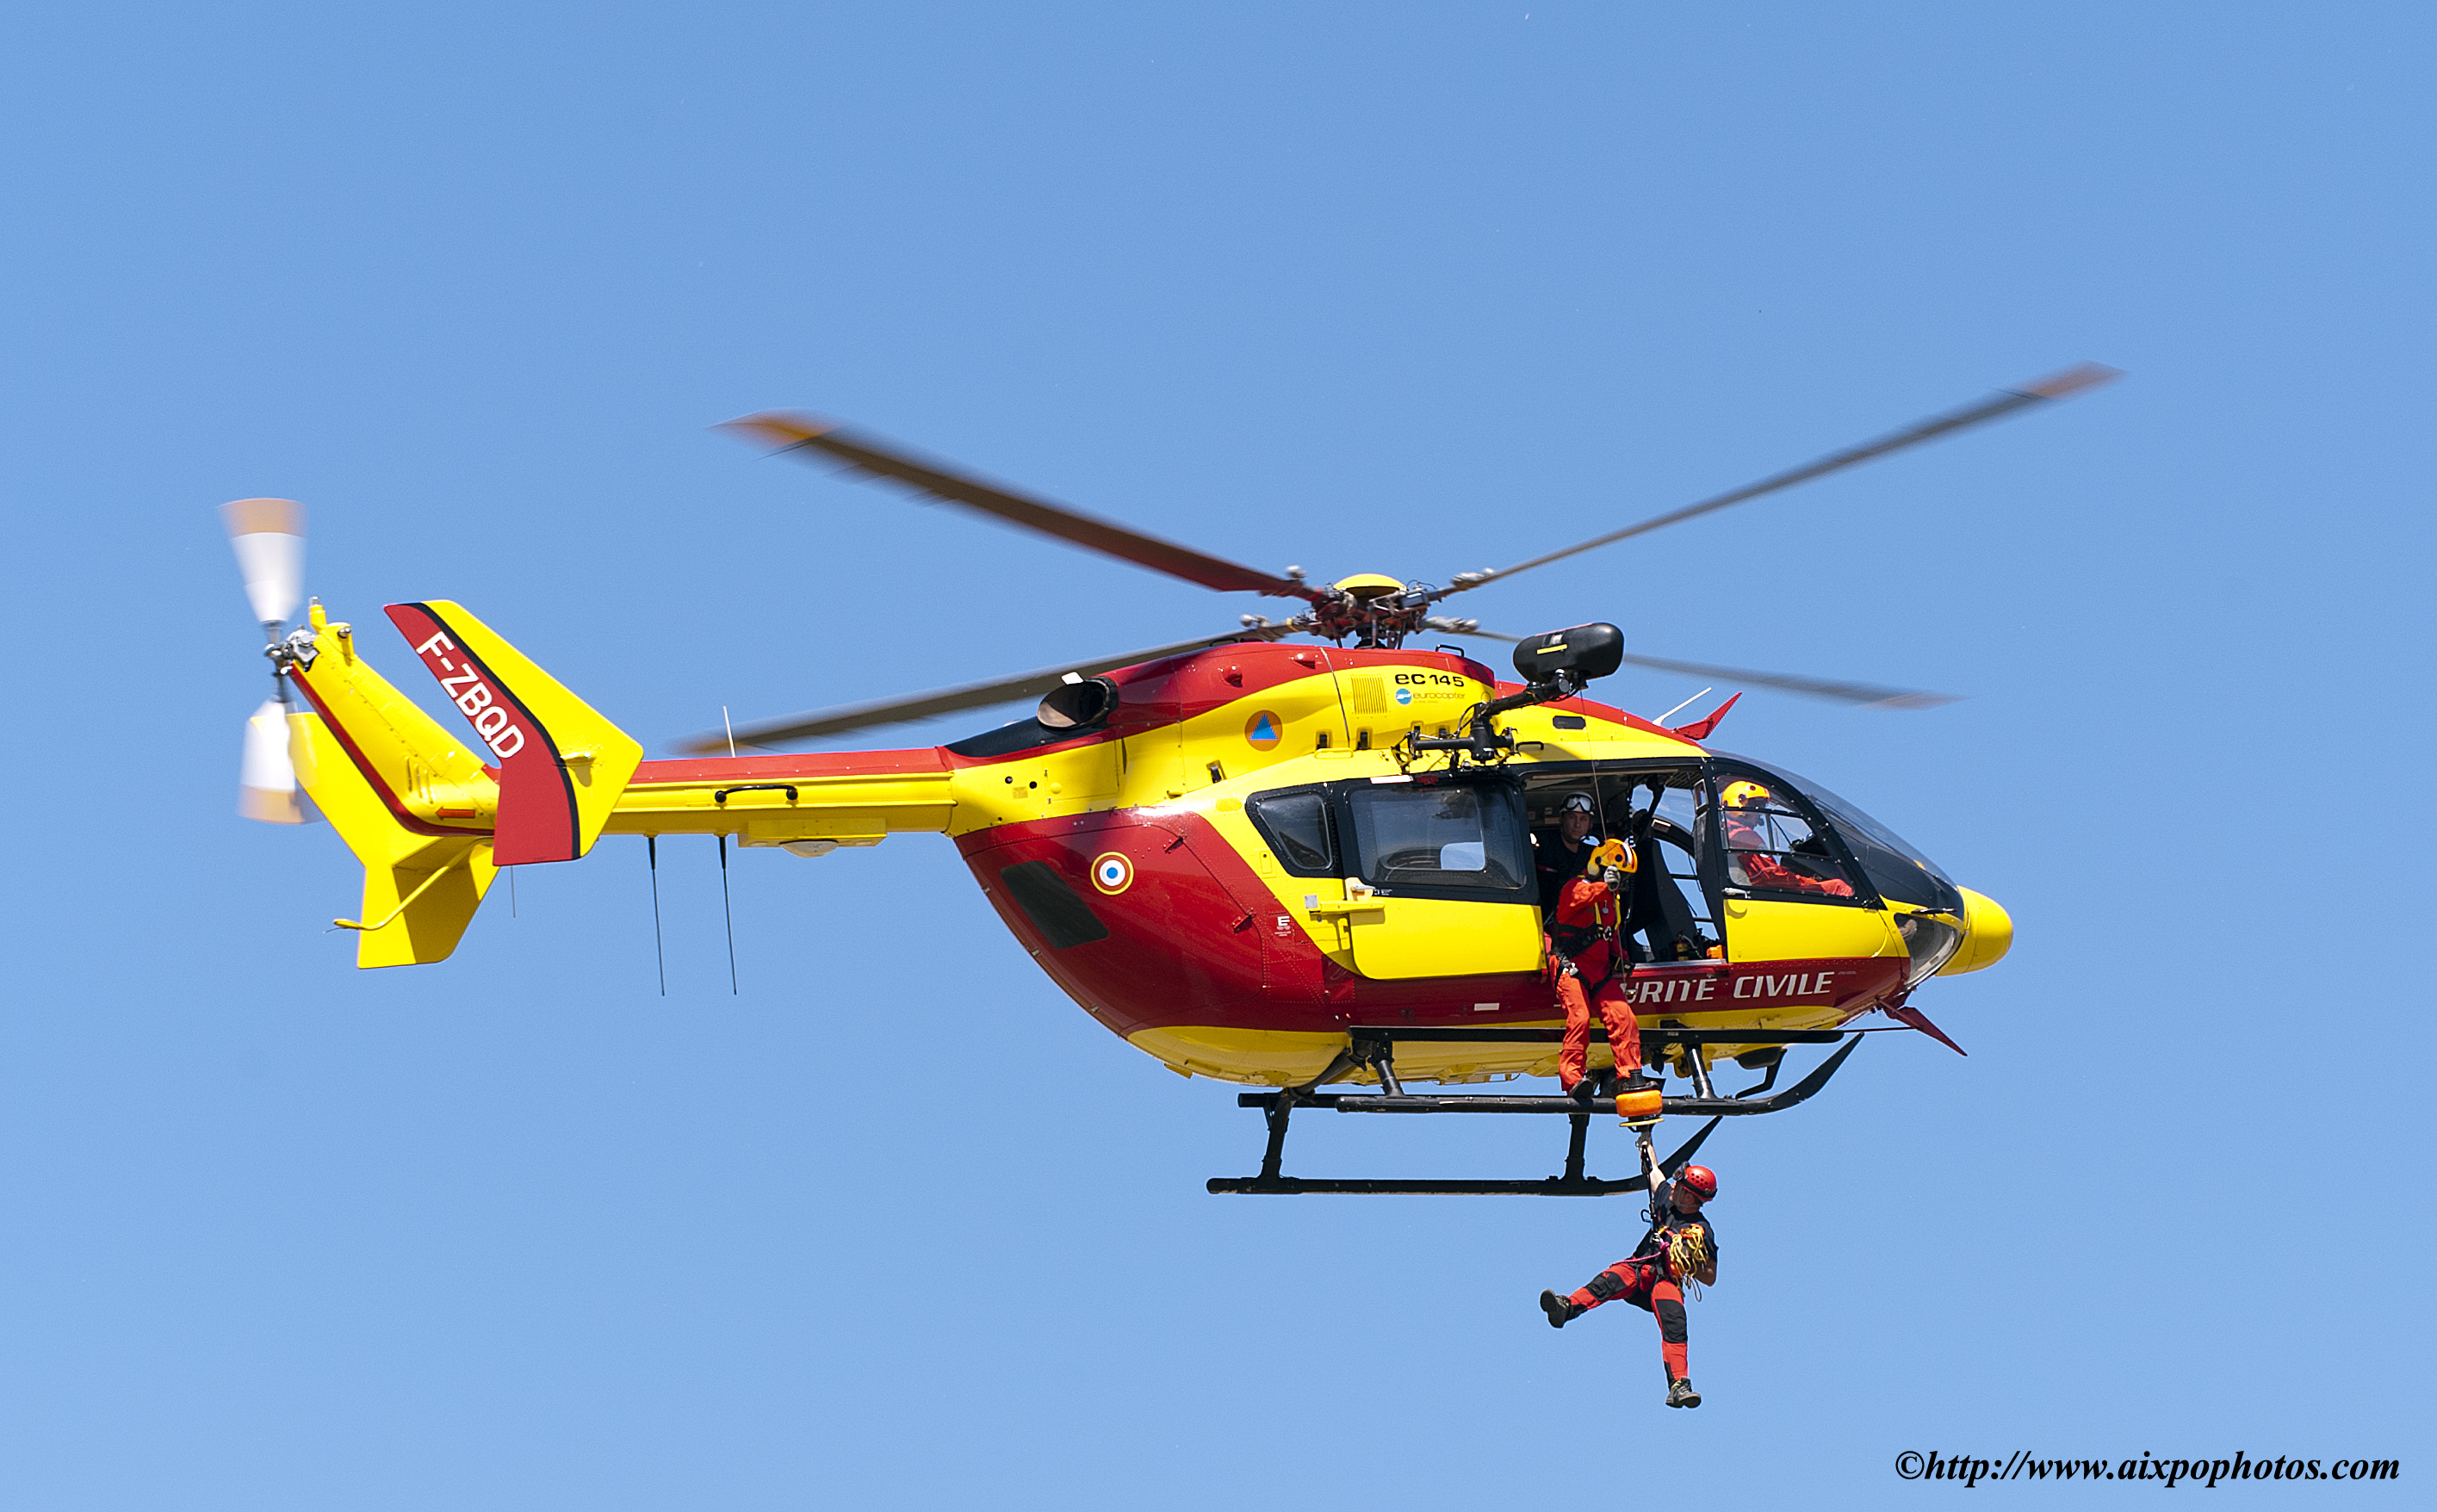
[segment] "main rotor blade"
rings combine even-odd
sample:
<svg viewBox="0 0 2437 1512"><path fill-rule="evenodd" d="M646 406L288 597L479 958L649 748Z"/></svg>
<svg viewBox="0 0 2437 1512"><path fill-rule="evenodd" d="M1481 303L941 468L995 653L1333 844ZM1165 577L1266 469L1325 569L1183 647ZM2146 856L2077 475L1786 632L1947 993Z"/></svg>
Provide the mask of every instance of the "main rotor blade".
<svg viewBox="0 0 2437 1512"><path fill-rule="evenodd" d="M1254 591L1273 596L1315 599L1315 592L1298 581L1242 566L951 468L948 465L921 457L895 444L816 416L772 412L754 414L718 427L798 454L815 450L845 463L850 468L901 483L938 501L957 504L1066 541L1216 589Z"/></svg>
<svg viewBox="0 0 2437 1512"><path fill-rule="evenodd" d="M1755 671L1625 653L1621 659L1626 664L1731 684L1736 682L1774 688L1820 698L1866 706L1902 709L1925 709L1961 700L1961 695L1893 688L1861 682ZM1461 633L1512 643L1526 639L1487 630L1477 629Z"/></svg>
<svg viewBox="0 0 2437 1512"><path fill-rule="evenodd" d="M1070 675L1088 677L1112 669L1160 659L1235 640L1275 640L1289 632L1280 626L1204 637L1140 650L1104 656L988 681L790 716L736 727L732 739L738 747L768 747L1040 695L1060 685ZM673 748L685 755L725 754L731 736L724 731L694 736L675 743Z"/></svg>
<svg viewBox="0 0 2437 1512"><path fill-rule="evenodd" d="M1860 682L1754 671L1627 654L1622 659L1627 664L1686 676L1769 687L1828 700L1891 709L1927 709L1961 700L1961 695L1894 688Z"/></svg>
<svg viewBox="0 0 2437 1512"><path fill-rule="evenodd" d="M2113 380L2122 371L2101 364L2085 362L2016 390L2002 390L1984 400L1924 419L1907 428L1835 452L1757 482L1500 571L1464 574L1435 596L1441 598L1612 543L1746 501L2001 417L2029 406L2060 399Z"/></svg>

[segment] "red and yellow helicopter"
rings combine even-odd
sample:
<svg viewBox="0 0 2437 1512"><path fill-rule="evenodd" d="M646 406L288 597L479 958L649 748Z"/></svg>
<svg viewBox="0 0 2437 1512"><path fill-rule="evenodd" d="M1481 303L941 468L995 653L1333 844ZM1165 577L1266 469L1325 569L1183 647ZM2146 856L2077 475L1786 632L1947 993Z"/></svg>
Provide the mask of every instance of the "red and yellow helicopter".
<svg viewBox="0 0 2437 1512"><path fill-rule="evenodd" d="M1554 1074L1561 1023L1545 969L1536 847L1575 794L1588 797L1599 832L1637 841L1622 931L1648 1066L1691 1083L1664 1110L1711 1120L1665 1164L1678 1167L1723 1116L1780 1111L1815 1094L1861 1043L1854 1021L1874 1011L1946 1041L1909 1000L1930 977L1984 969L2007 952L2011 921L1854 805L1785 769L1705 747L1726 710L1671 728L1585 696L1587 683L1628 664L1867 704L1917 708L1938 695L1630 655L1610 624L1510 638L1438 612L1452 595L2083 391L2117 375L2089 363L1501 571L1460 572L1443 587L1363 572L1324 585L1237 565L986 481L877 438L810 417L768 413L730 424L740 435L1208 587L1302 601L1282 622L1246 614L1238 630L935 693L740 727L659 761L462 607L445 600L392 604L385 612L471 731L454 734L375 672L355 630L313 603L299 625L305 515L293 501L257 498L222 506L278 687L248 729L239 812L276 822L325 816L364 866L358 965L432 963L450 955L501 867L577 860L603 835L710 835L812 857L918 831L949 835L1008 929L1084 1011L1173 1070L1264 1087L1239 1099L1267 1113L1270 1141L1259 1176L1213 1179L1211 1191L1473 1192L1596 1195L1643 1187L1583 1173L1586 1104L1562 1097L1408 1092L1407 1083L1473 1083ZM1566 1114L1573 1123L1565 1174L1537 1181L1313 1180L1281 1173L1287 1120L1297 1106L1350 1112ZM938 747L800 754L756 751L1037 694L1032 716ZM1516 642L1514 680L1455 650L1408 647L1423 631ZM1774 1090L1788 1046L1844 1042L1793 1088ZM1764 1075L1759 1085L1722 1097L1710 1072L1725 1058ZM1603 1098L1617 1084L1601 1041L1591 1064Z"/></svg>

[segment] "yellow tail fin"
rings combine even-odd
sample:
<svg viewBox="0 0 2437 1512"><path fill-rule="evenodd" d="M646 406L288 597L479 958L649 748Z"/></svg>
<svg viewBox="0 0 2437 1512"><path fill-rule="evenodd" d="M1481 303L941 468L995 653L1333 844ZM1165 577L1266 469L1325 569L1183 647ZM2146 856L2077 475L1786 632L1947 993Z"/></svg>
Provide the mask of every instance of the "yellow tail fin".
<svg viewBox="0 0 2437 1512"><path fill-rule="evenodd" d="M318 603L281 658L282 672L303 692L313 712L289 716L291 753L300 782L366 869L359 919L337 922L359 932L358 964L368 967L430 962L452 953L500 866L573 859L588 851L641 760L641 747L457 605L437 603L393 606L388 611L484 743L470 748L380 677L358 654L351 625L329 623Z"/></svg>
<svg viewBox="0 0 2437 1512"><path fill-rule="evenodd" d="M444 600L388 606L386 612L498 760L500 795L494 846L498 865L517 865L576 859L588 852L642 758L641 746L566 689L461 606Z"/></svg>

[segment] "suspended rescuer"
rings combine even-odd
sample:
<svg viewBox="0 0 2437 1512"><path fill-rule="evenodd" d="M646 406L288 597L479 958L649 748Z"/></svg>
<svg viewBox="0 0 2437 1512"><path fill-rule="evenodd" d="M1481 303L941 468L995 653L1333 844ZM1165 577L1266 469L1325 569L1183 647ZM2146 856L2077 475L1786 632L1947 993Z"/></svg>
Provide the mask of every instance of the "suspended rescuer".
<svg viewBox="0 0 2437 1512"><path fill-rule="evenodd" d="M1546 969L1567 1023L1558 1065L1560 1083L1568 1095L1588 1099L1592 1090L1586 1074L1591 1008L1595 1003L1607 1032L1617 1070L1635 1088L1642 1085L1639 1030L1624 987L1632 969L1622 928L1625 903L1623 880L1639 863L1623 839L1597 840L1589 835L1593 802L1588 794L1576 793L1566 799L1559 841L1540 857L1546 925L1544 939ZM1551 877L1552 863L1567 869Z"/></svg>
<svg viewBox="0 0 2437 1512"><path fill-rule="evenodd" d="M1664 1180L1645 1144L1645 1169L1652 1183L1651 1227L1631 1257L1604 1269L1584 1287L1564 1297L1544 1290L1539 1300L1552 1327L1559 1327L1587 1311L1620 1298L1653 1314L1658 1326L1668 1387L1665 1402L1670 1407L1696 1408L1702 1399L1689 1379L1687 1323L1682 1287L1688 1281L1703 1286L1715 1284L1718 1240L1704 1207L1719 1189L1715 1172L1701 1165L1687 1165L1674 1180Z"/></svg>

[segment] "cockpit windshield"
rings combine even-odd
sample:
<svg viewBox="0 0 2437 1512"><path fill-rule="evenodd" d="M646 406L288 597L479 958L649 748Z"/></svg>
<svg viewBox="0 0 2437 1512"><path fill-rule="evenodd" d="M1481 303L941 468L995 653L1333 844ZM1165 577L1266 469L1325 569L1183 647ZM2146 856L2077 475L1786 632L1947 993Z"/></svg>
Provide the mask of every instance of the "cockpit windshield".
<svg viewBox="0 0 2437 1512"><path fill-rule="evenodd" d="M1860 808L1810 781L1782 768L1720 753L1725 760L1759 769L1806 798L1833 827L1876 890L1886 899L1926 908L1952 910L1959 916L1964 905L1958 889L1935 863Z"/></svg>

